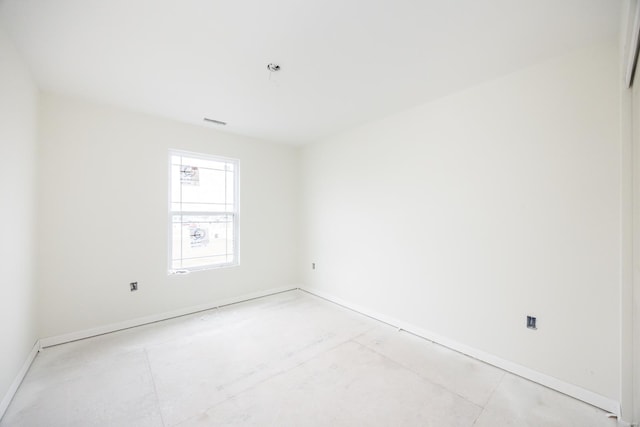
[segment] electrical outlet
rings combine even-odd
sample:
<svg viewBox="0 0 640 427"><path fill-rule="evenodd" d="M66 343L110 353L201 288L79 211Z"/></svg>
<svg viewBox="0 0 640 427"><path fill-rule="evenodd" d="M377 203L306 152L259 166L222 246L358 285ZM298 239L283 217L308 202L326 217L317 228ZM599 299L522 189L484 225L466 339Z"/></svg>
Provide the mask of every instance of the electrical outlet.
<svg viewBox="0 0 640 427"><path fill-rule="evenodd" d="M312 270L315 270L316 268L316 263L315 262L311 264L312 268Z"/></svg>
<svg viewBox="0 0 640 427"><path fill-rule="evenodd" d="M139 290L138 289L138 282L131 282L130 285L130 290L131 292Z"/></svg>
<svg viewBox="0 0 640 427"><path fill-rule="evenodd" d="M532 316L527 316L527 320L526 325L527 328L535 330L537 329L537 325L536 321L537 321L536 317Z"/></svg>

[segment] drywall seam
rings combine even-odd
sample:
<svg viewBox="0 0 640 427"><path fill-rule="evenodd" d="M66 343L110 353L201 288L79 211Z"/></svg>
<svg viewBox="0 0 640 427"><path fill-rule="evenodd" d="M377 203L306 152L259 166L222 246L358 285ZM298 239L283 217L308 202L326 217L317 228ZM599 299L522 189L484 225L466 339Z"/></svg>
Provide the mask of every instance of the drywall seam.
<svg viewBox="0 0 640 427"><path fill-rule="evenodd" d="M41 344L39 340L37 340L31 350L23 364L0 403L0 420L3 417L8 407L32 364L41 348Z"/></svg>
<svg viewBox="0 0 640 427"><path fill-rule="evenodd" d="M522 377L607 411L620 417L620 403L604 396L531 369L450 339L422 328L374 311L362 306L355 304L321 291L301 287L300 290L321 298L395 327L406 331L451 349Z"/></svg>
<svg viewBox="0 0 640 427"><path fill-rule="evenodd" d="M42 348L53 346L91 337L105 334L148 324L195 313L237 303L297 289L296 285L265 290L212 302L200 305L187 307L167 312L128 320L116 323L109 324L93 328L40 339L40 344Z"/></svg>

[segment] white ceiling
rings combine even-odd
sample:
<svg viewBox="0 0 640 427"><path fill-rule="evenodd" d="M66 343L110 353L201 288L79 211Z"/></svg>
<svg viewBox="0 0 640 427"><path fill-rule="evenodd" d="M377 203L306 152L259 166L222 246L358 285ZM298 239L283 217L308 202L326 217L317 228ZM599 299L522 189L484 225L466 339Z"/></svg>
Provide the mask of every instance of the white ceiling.
<svg viewBox="0 0 640 427"><path fill-rule="evenodd" d="M64 93L239 134L290 143L312 142L355 125L416 105L574 49L617 37L620 12L620 0L210 0L1 0L0 22L24 57L41 89ZM202 122L204 116L228 122L226 128ZM266 65L273 61L283 68L270 76Z"/></svg>

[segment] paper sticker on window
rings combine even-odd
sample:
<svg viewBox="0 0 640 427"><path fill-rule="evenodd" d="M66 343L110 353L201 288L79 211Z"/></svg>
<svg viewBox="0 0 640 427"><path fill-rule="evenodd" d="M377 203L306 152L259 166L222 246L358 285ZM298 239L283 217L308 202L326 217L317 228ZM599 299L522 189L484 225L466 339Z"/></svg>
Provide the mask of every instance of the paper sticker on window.
<svg viewBox="0 0 640 427"><path fill-rule="evenodd" d="M207 230L203 228L201 228L196 225L189 225L190 243L191 248L204 247L208 246L209 242L209 238Z"/></svg>
<svg viewBox="0 0 640 427"><path fill-rule="evenodd" d="M191 166L187 165L181 165L181 184L190 185L199 185L199 171L198 167Z"/></svg>

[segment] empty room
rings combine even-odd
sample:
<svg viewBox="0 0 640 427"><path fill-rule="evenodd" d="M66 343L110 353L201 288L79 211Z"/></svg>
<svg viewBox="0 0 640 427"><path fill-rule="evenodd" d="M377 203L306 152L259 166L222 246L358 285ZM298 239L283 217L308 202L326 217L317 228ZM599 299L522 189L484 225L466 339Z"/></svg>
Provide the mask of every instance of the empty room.
<svg viewBox="0 0 640 427"><path fill-rule="evenodd" d="M640 43L639 0L222 1L218 0L0 0L0 389L0 427L115 426L119 427L256 426L607 427L640 425L640 80L635 81Z"/></svg>

